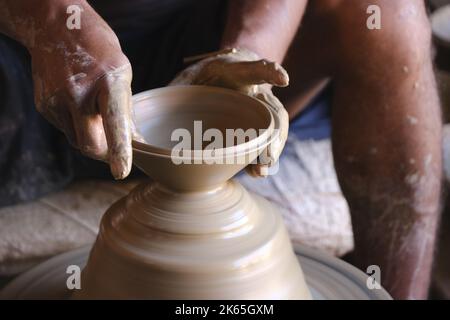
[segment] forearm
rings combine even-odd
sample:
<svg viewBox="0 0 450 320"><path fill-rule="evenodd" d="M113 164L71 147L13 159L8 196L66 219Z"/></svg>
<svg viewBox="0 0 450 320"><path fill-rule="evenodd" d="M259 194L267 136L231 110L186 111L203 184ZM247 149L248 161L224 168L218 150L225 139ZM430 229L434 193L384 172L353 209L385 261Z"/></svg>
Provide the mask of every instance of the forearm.
<svg viewBox="0 0 450 320"><path fill-rule="evenodd" d="M46 0L40 1L18 0L0 0L0 32L5 34L14 39L20 42L27 47L32 46L35 41L36 34L39 30L43 30L51 21L56 19L56 9L64 1L56 1L52 3ZM60 12L65 14L65 10Z"/></svg>
<svg viewBox="0 0 450 320"><path fill-rule="evenodd" d="M226 24L222 42L222 48L235 47L239 47L251 50L263 57L278 62L282 62L292 40L297 31L306 6L307 0L230 0L229 3Z"/></svg>
<svg viewBox="0 0 450 320"><path fill-rule="evenodd" d="M80 18L84 25L88 24L89 22L98 18L98 16L89 4L84 0L60 0L56 1L52 0L0 0L0 33L5 34L21 43L26 47L30 49L39 44L41 35L51 36L57 40L61 34L67 33L68 29L66 23L69 16L67 12L67 8L72 5L77 5L82 9Z"/></svg>

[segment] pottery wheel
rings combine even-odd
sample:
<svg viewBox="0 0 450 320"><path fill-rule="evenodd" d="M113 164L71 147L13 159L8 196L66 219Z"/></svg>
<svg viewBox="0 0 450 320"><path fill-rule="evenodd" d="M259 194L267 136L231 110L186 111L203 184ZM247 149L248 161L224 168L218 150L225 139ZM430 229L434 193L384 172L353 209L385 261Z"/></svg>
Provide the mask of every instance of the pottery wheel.
<svg viewBox="0 0 450 320"><path fill-rule="evenodd" d="M384 289L377 289L369 290L366 285L367 275L349 264L341 260L302 246L293 246L304 271L306 281L314 300L388 300L392 298ZM87 261L90 247L84 247L57 256L46 261L18 277L6 286L0 293L0 299L67 299L71 293L66 287L66 280L68 276L65 269L70 265L76 265L83 269Z"/></svg>

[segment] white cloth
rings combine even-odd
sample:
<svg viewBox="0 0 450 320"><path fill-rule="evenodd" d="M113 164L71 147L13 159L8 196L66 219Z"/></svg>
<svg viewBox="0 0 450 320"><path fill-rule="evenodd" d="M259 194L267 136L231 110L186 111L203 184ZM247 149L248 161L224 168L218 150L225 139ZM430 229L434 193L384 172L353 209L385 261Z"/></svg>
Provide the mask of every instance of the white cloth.
<svg viewBox="0 0 450 320"><path fill-rule="evenodd" d="M289 137L279 163L278 173L265 178L254 178L244 174L239 175L238 179L247 189L268 199L280 209L290 235L293 242L302 244L325 251L336 256L341 256L353 249L353 236L348 205L341 192L337 179L334 167L330 140L312 141L299 141L294 136Z"/></svg>
<svg viewBox="0 0 450 320"><path fill-rule="evenodd" d="M75 183L63 191L53 193L34 202L7 207L0 209L0 276L17 274L54 255L92 243L95 239L98 229L100 218L105 211L113 202L127 193L137 183L114 183L103 181L84 181Z"/></svg>

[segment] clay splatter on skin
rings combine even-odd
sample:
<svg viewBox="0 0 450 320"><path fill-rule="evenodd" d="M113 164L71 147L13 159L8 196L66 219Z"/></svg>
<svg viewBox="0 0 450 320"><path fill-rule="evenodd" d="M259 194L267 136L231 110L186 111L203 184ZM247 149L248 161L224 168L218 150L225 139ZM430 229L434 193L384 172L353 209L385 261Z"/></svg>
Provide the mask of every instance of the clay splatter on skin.
<svg viewBox="0 0 450 320"><path fill-rule="evenodd" d="M415 185L419 181L420 177L418 173L414 173L414 174L407 175L405 179L405 182L410 185Z"/></svg>
<svg viewBox="0 0 450 320"><path fill-rule="evenodd" d="M72 52L72 58L79 64L84 67L87 67L92 64L95 60L90 54L78 45L76 46L76 50L73 54Z"/></svg>
<svg viewBox="0 0 450 320"><path fill-rule="evenodd" d="M355 177L347 187L351 187L352 200L353 206L356 203L364 209L365 237L371 238L373 248L386 246L390 249L386 251L388 261L403 256L407 258L413 253L417 253L416 260L417 264L411 272L413 278L417 281L426 281L421 278L420 270L426 269L429 263L433 248L437 223L436 215L439 209L439 201L430 201L433 197L434 186L440 184L439 170L436 170L438 164L432 153L426 153L421 160L409 157L408 162L417 166L414 170L405 175L404 182L407 188L392 189L388 191L381 189L374 190L372 184L367 184L365 180ZM398 271L393 266L385 265L382 271L390 277L389 281L391 289L403 285L399 280ZM390 234L389 238L380 237L381 229L383 234ZM381 212L369 208L383 208ZM386 187L381 181L377 184ZM367 256L367 261L371 261L371 257Z"/></svg>
<svg viewBox="0 0 450 320"><path fill-rule="evenodd" d="M417 118L410 115L407 115L407 119L409 123L409 124L413 125L413 126L418 124L418 122L419 122Z"/></svg>
<svg viewBox="0 0 450 320"><path fill-rule="evenodd" d="M400 14L400 18L404 19L409 18L416 18L416 17L418 14L417 6L413 5L405 5L401 10Z"/></svg>
<svg viewBox="0 0 450 320"><path fill-rule="evenodd" d="M85 67L89 67L91 64L95 62L95 58L93 57L84 49L81 46L77 45L76 46L74 51L71 51L64 42L61 42L56 45L56 49L60 50L63 55L66 62L67 63L71 65L75 65Z"/></svg>
<svg viewBox="0 0 450 320"><path fill-rule="evenodd" d="M76 82L82 79L83 78L84 78L88 75L85 73L79 73L77 74L76 74L70 77L69 78L70 81Z"/></svg>
<svg viewBox="0 0 450 320"><path fill-rule="evenodd" d="M417 204L411 203L411 199L409 196L401 197L385 193L380 193L371 195L369 201L375 208L384 207L383 213L378 212L370 218L366 217L367 221L371 221L370 225L366 230L376 242L373 246L382 246L381 241L388 241L387 259L391 260L399 256L407 256L412 252L418 252L417 263L413 278L415 279L420 276L416 271L422 269L424 265L428 263L427 255L430 251L434 242L435 224L431 223L424 225L430 221L427 216L435 213L437 209L435 205ZM393 277L391 287L396 287L395 273L394 266L387 265L383 270L384 274L388 274ZM388 232L391 236L389 239L379 238L379 231L384 229L384 233ZM414 181L421 180L417 177L413 177ZM395 243L399 244L397 248L393 247ZM392 220L393 215L398 217ZM411 216L411 211L415 214ZM367 201L364 202L367 207Z"/></svg>
<svg viewBox="0 0 450 320"><path fill-rule="evenodd" d="M432 154L428 154L425 159L424 162L424 169L427 170L428 170L428 169L432 162L433 156Z"/></svg>

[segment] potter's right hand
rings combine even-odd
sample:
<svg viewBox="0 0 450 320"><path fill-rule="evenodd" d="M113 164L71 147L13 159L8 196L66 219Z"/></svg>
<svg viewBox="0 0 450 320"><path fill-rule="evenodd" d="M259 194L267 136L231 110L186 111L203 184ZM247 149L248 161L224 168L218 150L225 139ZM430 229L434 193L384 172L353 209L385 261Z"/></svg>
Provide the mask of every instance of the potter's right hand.
<svg viewBox="0 0 450 320"><path fill-rule="evenodd" d="M26 46L31 55L36 107L39 112L51 123L64 132L70 143L88 157L109 162L113 176L117 179L125 178L130 172L132 160L132 151L131 142L134 129L131 114L131 88L132 70L127 57L123 54L117 37L102 18L84 1L46 0L33 2L18 0L5 2L10 15L2 18L7 20L6 33L18 40ZM80 9L80 28L69 28L67 8L75 3Z"/></svg>

